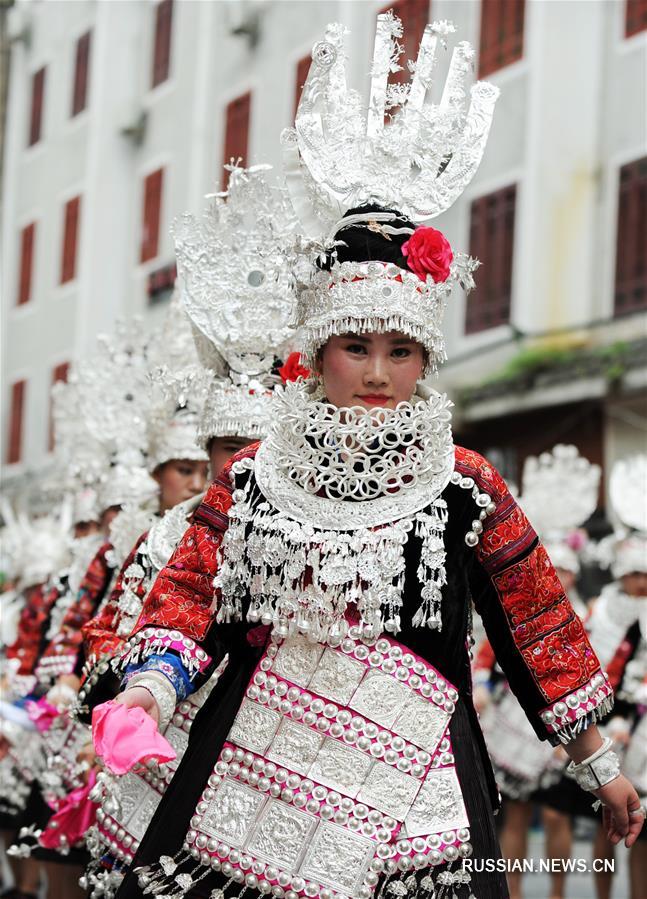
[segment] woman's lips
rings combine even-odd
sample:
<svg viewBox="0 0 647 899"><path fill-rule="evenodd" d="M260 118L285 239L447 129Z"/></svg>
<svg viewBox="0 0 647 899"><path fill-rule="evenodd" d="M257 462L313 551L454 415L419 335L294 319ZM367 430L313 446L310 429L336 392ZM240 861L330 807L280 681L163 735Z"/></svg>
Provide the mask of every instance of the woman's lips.
<svg viewBox="0 0 647 899"><path fill-rule="evenodd" d="M378 405L386 405L391 399L391 397L384 395L359 395L359 399L366 403Z"/></svg>

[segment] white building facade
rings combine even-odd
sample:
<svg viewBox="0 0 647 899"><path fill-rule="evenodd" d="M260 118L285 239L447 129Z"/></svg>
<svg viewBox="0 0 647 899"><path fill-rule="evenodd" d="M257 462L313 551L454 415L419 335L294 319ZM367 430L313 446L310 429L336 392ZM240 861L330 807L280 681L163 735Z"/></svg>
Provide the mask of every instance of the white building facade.
<svg viewBox="0 0 647 899"><path fill-rule="evenodd" d="M50 460L49 393L53 378L65 376L65 365L92 352L97 333L113 331L116 319L140 315L158 322L174 275L170 222L185 210L200 211L204 195L220 187L223 161L238 155L247 163L268 162L280 169L280 132L291 123L305 58L329 21L342 21L350 29L348 81L367 90L375 16L386 5L370 0L242 0L203 3L196 0L60 0L56 3L17 1L8 16L11 61L5 147L2 218L2 472L7 489L33 478ZM462 199L436 223L456 249L481 251L483 264L472 299L455 294L446 315L449 362L439 381L456 401L458 434L477 448L498 450L511 470L528 454L582 436L581 451L604 463L645 445L645 358L640 364L640 339L647 339L646 263L647 233L646 112L647 24L641 0L515 0L501 22L490 0L401 0L391 5L415 31L423 19L450 19L477 50L476 69L502 89L483 165ZM439 64L436 89L441 92L448 59ZM590 410L585 427L571 412Z"/></svg>

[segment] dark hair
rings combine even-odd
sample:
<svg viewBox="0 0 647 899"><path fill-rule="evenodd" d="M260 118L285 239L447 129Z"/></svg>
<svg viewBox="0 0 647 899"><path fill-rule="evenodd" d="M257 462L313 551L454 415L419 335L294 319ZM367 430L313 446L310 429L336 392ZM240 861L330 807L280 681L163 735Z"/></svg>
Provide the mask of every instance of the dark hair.
<svg viewBox="0 0 647 899"><path fill-rule="evenodd" d="M364 225L355 225L336 233L335 239L344 242L335 248L337 253L330 251L325 260L320 265L323 270L329 270L336 261L340 263L347 261L354 262L379 261L392 263L404 269L408 268L406 260L401 251L401 247L411 236L406 233L389 235L391 240ZM395 227L415 227L411 221L397 211L375 204L367 204L347 210L344 217L360 213L393 212L397 217L387 223Z"/></svg>

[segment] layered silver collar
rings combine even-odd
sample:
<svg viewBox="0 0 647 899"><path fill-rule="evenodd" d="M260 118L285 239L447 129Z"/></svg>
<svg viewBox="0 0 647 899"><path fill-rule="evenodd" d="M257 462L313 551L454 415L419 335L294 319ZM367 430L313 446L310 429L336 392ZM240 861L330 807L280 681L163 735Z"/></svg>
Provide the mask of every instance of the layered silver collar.
<svg viewBox="0 0 647 899"><path fill-rule="evenodd" d="M435 500L447 486L454 468L454 448L451 429L451 404L445 395L421 389L411 402L400 403L395 409L365 410L359 407L344 410L313 399L302 382L295 382L276 392L274 421L270 434L260 447L255 459L255 476L261 491L276 509L303 523L316 523L318 527L340 530L379 526L420 510Z"/></svg>

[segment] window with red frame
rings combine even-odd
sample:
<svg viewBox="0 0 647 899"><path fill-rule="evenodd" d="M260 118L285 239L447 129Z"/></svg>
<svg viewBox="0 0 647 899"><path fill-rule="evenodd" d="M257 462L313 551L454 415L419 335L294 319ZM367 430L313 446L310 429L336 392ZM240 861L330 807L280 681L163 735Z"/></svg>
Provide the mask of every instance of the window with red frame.
<svg viewBox="0 0 647 899"><path fill-rule="evenodd" d="M481 15L479 61L478 76L482 78L522 58L523 50L525 7L525 0L481 0Z"/></svg>
<svg viewBox="0 0 647 899"><path fill-rule="evenodd" d="M616 248L615 302L615 314L647 309L647 156L625 165L620 169Z"/></svg>
<svg viewBox="0 0 647 899"><path fill-rule="evenodd" d="M151 84L153 88L167 80L169 76L172 30L173 0L162 0L157 5L155 11L155 24L153 54L152 75Z"/></svg>
<svg viewBox="0 0 647 899"><path fill-rule="evenodd" d="M625 36L630 37L646 29L647 29L647 0L626 0L625 15Z"/></svg>
<svg viewBox="0 0 647 899"><path fill-rule="evenodd" d="M87 32L77 40L71 115L72 118L77 115L86 108L87 102L88 80L91 39L91 32Z"/></svg>
<svg viewBox="0 0 647 899"><path fill-rule="evenodd" d="M308 75L312 57L310 53L298 60L296 71L295 97L294 110L294 114L295 116L301 96L302 90Z"/></svg>
<svg viewBox="0 0 647 899"><path fill-rule="evenodd" d="M41 138L45 83L46 68L44 66L32 75L32 82L31 103L30 122L28 138L28 147L36 144Z"/></svg>
<svg viewBox="0 0 647 899"><path fill-rule="evenodd" d="M225 120L225 134L223 158L223 164L238 163L244 168L247 164L250 116L251 108L251 92L247 92L231 101L226 107ZM222 178L224 188L226 188L229 177L229 172L223 169Z"/></svg>
<svg viewBox="0 0 647 899"><path fill-rule="evenodd" d="M160 168L146 176L144 181L142 221L142 235L140 255L140 262L144 263L158 255L161 208L164 170Z"/></svg>
<svg viewBox="0 0 647 899"><path fill-rule="evenodd" d="M62 382L66 383L68 379L69 369L69 362L64 362L55 366L52 371L52 386L58 382ZM53 412L53 397L50 391L49 419L48 438L48 450L51 452L54 448L55 442Z"/></svg>
<svg viewBox="0 0 647 899"><path fill-rule="evenodd" d="M64 284L74 279L76 274L78 236L81 198L78 196L71 199L66 203L64 213L63 244L62 249L60 283Z"/></svg>
<svg viewBox="0 0 647 899"><path fill-rule="evenodd" d="M20 462L22 451L23 421L26 392L26 380L20 380L13 383L11 387L10 412L6 460L7 464L14 464Z"/></svg>
<svg viewBox="0 0 647 899"><path fill-rule="evenodd" d="M507 323L510 315L512 280L516 194L516 186L512 185L473 201L471 205L470 255L483 261L476 274L477 287L467 298L465 330L467 334L474 333Z"/></svg>
<svg viewBox="0 0 647 899"><path fill-rule="evenodd" d="M27 303L31 298L34 250L35 243L36 223L32 222L23 228L21 232L20 243L20 261L19 278L17 300L17 305L21 305Z"/></svg>
<svg viewBox="0 0 647 899"><path fill-rule="evenodd" d="M403 28L403 35L401 41L403 52L398 61L402 69L389 75L389 81L395 84L408 83L410 78L407 62L416 60L426 24L431 21L430 0L396 0L379 11L383 13L391 10L401 20Z"/></svg>

